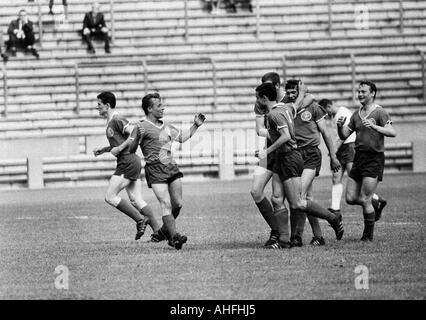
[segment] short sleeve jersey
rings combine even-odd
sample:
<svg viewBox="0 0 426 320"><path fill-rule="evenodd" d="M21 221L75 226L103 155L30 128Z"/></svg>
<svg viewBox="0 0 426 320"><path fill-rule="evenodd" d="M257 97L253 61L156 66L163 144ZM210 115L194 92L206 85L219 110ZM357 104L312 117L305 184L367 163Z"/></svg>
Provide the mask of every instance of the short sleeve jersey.
<svg viewBox="0 0 426 320"><path fill-rule="evenodd" d="M299 148L310 146L318 146L320 143L320 132L317 123L324 120L326 116L325 110L316 102L313 102L306 107L305 107L298 110L294 121L296 140Z"/></svg>
<svg viewBox="0 0 426 320"><path fill-rule="evenodd" d="M355 149L360 151L373 152L384 152L384 135L383 135L372 129L366 127L362 124L362 120L359 109L358 111L354 112L352 116L348 125L349 130L356 132ZM379 126L383 127L388 124L392 124L389 114L379 105L375 105L374 109L364 118L371 119L373 123Z"/></svg>
<svg viewBox="0 0 426 320"><path fill-rule="evenodd" d="M157 125L148 120L143 120L138 123L144 128L144 131L140 145L145 160L147 164L151 164L160 163L167 164L173 162L171 150L173 141L179 136L181 132L176 128L170 124L163 122L161 126L157 126Z"/></svg>
<svg viewBox="0 0 426 320"><path fill-rule="evenodd" d="M343 116L344 117L346 117L345 123L343 124L348 125L352 116L352 112L347 108L342 106L341 108L340 106L334 117L333 124L335 127L336 131L336 139L338 139L337 131L337 127L336 123L339 118ZM356 135L357 134L353 133L342 143L346 144L355 142L356 136Z"/></svg>
<svg viewBox="0 0 426 320"><path fill-rule="evenodd" d="M271 142L274 143L280 136L279 130L283 128L288 128L290 135L291 139L281 146L275 151L278 153L287 153L297 147L294 130L294 124L293 119L294 109L292 104L278 103L272 107L271 111L267 114L268 124L268 128L269 134L271 138Z"/></svg>
<svg viewBox="0 0 426 320"><path fill-rule="evenodd" d="M106 135L108 140L111 147L116 147L120 145L128 138L129 134L125 132L126 128L130 123L127 119L115 112L110 120L107 124L106 131ZM120 154L128 153L128 146Z"/></svg>

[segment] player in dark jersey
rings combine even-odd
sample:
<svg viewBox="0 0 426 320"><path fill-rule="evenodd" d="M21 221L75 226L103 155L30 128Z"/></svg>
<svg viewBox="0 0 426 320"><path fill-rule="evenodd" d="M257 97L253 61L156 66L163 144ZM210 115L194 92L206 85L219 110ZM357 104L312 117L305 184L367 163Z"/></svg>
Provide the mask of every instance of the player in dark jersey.
<svg viewBox="0 0 426 320"><path fill-rule="evenodd" d="M382 107L375 103L377 91L376 85L370 81L361 81L358 87L358 99L361 104L360 109L353 114L348 125L344 125L345 121L345 117L341 117L337 120L338 132L340 139L345 140L352 132L356 132L355 149L355 155L353 165L349 175L346 193L346 203L353 205L359 205L363 207L364 229L361 241L373 241L375 221L380 219L381 211L380 196L375 205L372 197L378 185L378 182L383 180L384 160L384 137L396 137L396 132L392 125L392 122L388 114Z"/></svg>
<svg viewBox="0 0 426 320"><path fill-rule="evenodd" d="M155 220L151 207L142 199L142 188L140 179L141 167L141 160L134 152L130 152L128 147L121 147L122 143L126 141L133 128L127 120L116 112L116 99L114 94L110 92L103 92L97 96L97 108L99 115L107 119L106 135L110 145L102 148L96 148L92 151L96 157L106 152L110 152L117 157L117 167L109 182L105 197L105 201L112 206L123 212L136 222L137 232L135 239L137 241L144 233L148 222L154 231L158 231L159 225ZM118 194L125 188L131 202L121 198Z"/></svg>
<svg viewBox="0 0 426 320"><path fill-rule="evenodd" d="M271 229L269 238L264 245L266 247L276 242L279 236L279 233L273 219L274 211L278 210L288 210L283 206L281 181L278 179L272 179L272 202L265 196L264 191L267 184L273 177L273 172L274 158L272 153L265 158L259 161L259 165L255 168L252 185L250 192L255 203L266 222ZM267 123L267 117L268 109L260 104L256 101L254 108L254 112L256 117L256 131L257 135L266 138L265 148L270 147L271 141L268 136ZM281 86L280 76L275 72L268 72L262 76L261 83L272 83L276 89L277 93L278 101L280 101L285 97L285 92ZM306 94L301 101L295 101L295 104L304 106L308 105L314 99L310 94Z"/></svg>
<svg viewBox="0 0 426 320"><path fill-rule="evenodd" d="M340 168L340 164L335 154L333 142L325 122L326 112L317 102L312 101L312 103L298 109L294 122L297 145L304 162L304 169L301 177L302 183L302 198L309 200L313 200L312 184L315 177L318 176L321 168L322 156L319 147L321 137L322 135L330 156L330 167L333 172L337 172ZM301 214L299 215L291 214L291 241L294 246L303 246L302 240L306 217ZM325 241L323 237L321 228L318 219L313 216L307 216L312 229L313 237L310 243L313 245L325 245ZM299 80L293 79L289 79L285 84L286 95L283 100L285 102L293 102L299 96Z"/></svg>
<svg viewBox="0 0 426 320"><path fill-rule="evenodd" d="M153 234L152 241L157 242L167 238L169 245L174 247L179 251L183 244L187 242L187 237L176 232L176 225L175 220L178 216L182 207L182 184L181 179L183 176L172 156L171 151L172 143L175 141L182 143L188 140L205 121L205 117L202 113L195 116L193 124L188 131L183 131L179 130L170 124L162 121L164 110L161 97L158 93L152 93L143 97L142 102L142 108L146 116L146 120L140 120L130 137L135 139L130 145L131 151L136 150L139 144L145 159L145 176L149 187L152 188L161 205L163 225L157 232Z"/></svg>
<svg viewBox="0 0 426 320"><path fill-rule="evenodd" d="M275 153L273 174L281 180L283 188L283 204L286 197L291 209L297 214L302 211L306 211L309 215L313 215L328 221L336 233L336 237L339 241L343 235L344 230L341 221L341 215L332 213L315 202L311 200L303 199L301 193L301 177L303 170L303 160L301 154L297 149L297 145L294 130L294 124L293 120L296 112L294 105L290 104L277 103L277 94L273 85L269 83L264 83L256 88L256 95L258 103L268 108L268 131L272 144L265 150L260 151L258 154L259 159L265 159L269 153ZM274 216L279 233L278 241L268 247L273 249L288 248L292 246L290 242L288 226L288 214L284 211L275 211Z"/></svg>

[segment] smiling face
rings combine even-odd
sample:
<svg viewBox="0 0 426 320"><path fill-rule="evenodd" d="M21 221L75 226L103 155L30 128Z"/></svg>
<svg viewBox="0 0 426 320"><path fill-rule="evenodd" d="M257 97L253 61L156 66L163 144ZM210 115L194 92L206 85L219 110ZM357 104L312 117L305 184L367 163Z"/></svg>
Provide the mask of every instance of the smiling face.
<svg viewBox="0 0 426 320"><path fill-rule="evenodd" d="M371 91L371 89L369 86L365 84L361 84L358 89L358 99L360 103L364 106L374 101L374 99L375 93Z"/></svg>
<svg viewBox="0 0 426 320"><path fill-rule="evenodd" d="M154 118L159 119L163 118L164 112L164 107L162 103L161 99L156 98L152 98L151 101L151 106L148 108L149 112Z"/></svg>
<svg viewBox="0 0 426 320"><path fill-rule="evenodd" d="M294 102L297 98L299 93L297 88L290 88L286 89L286 94L288 97L290 101L290 102Z"/></svg>
<svg viewBox="0 0 426 320"><path fill-rule="evenodd" d="M96 109L98 110L100 116L105 117L109 116L108 115L109 105L108 103L104 104L101 99L97 99L97 105Z"/></svg>

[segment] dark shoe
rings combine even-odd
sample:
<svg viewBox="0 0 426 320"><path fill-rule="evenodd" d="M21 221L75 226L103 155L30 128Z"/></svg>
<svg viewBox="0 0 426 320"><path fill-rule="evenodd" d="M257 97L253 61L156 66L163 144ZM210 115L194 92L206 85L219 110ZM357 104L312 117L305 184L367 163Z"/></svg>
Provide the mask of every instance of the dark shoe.
<svg viewBox="0 0 426 320"><path fill-rule="evenodd" d="M110 54L111 52L109 48L105 48L105 53Z"/></svg>
<svg viewBox="0 0 426 320"><path fill-rule="evenodd" d="M172 243L176 250L180 250L182 248L183 244L187 242L187 237L183 235L183 236L177 233L173 238L171 243ZM169 240L169 244L170 246L170 242Z"/></svg>
<svg viewBox="0 0 426 320"><path fill-rule="evenodd" d="M97 53L96 52L94 48L89 48L87 49L88 53L93 54Z"/></svg>
<svg viewBox="0 0 426 320"><path fill-rule="evenodd" d="M265 248L270 249L288 249L292 247L292 244L290 242L286 242L278 240L277 241L267 246L265 246Z"/></svg>
<svg viewBox="0 0 426 320"><path fill-rule="evenodd" d="M54 15L53 11L51 9L48 14L50 15Z"/></svg>
<svg viewBox="0 0 426 320"><path fill-rule="evenodd" d="M339 210L331 209L333 208L328 208L328 212L329 211L335 214L340 214L341 212L339 208Z"/></svg>
<svg viewBox="0 0 426 320"><path fill-rule="evenodd" d="M292 247L301 247L303 246L303 242L300 236L293 236L292 238L291 236L290 242Z"/></svg>
<svg viewBox="0 0 426 320"><path fill-rule="evenodd" d="M144 219L136 224L137 234L136 232L135 240L139 240L144 234L150 218L144 217Z"/></svg>
<svg viewBox="0 0 426 320"><path fill-rule="evenodd" d="M8 61L8 57L6 53L2 53L1 56L1 57L5 63L6 62Z"/></svg>
<svg viewBox="0 0 426 320"><path fill-rule="evenodd" d="M311 241L310 244L314 246L323 246L327 243L325 243L325 239L322 237L316 237L314 236Z"/></svg>
<svg viewBox="0 0 426 320"><path fill-rule="evenodd" d="M160 242L166 240L166 236L165 235L161 230L161 229L156 232L154 232L151 236L151 241L149 242Z"/></svg>
<svg viewBox="0 0 426 320"><path fill-rule="evenodd" d="M360 241L367 242L372 242L373 240L373 236L369 236L365 234L363 234L362 239L361 237Z"/></svg>
<svg viewBox="0 0 426 320"><path fill-rule="evenodd" d="M238 12L237 11L236 7L233 3L231 6L231 11L234 13Z"/></svg>
<svg viewBox="0 0 426 320"><path fill-rule="evenodd" d="M342 222L342 215L340 214L336 214L336 216L332 223L330 224L331 226L334 230L336 235L336 239L339 240L341 240L343 236L344 232L344 228Z"/></svg>
<svg viewBox="0 0 426 320"><path fill-rule="evenodd" d="M12 47L11 49L10 47L11 56L16 57L17 50L16 47Z"/></svg>
<svg viewBox="0 0 426 320"><path fill-rule="evenodd" d="M265 242L264 247L266 247L275 243L279 238L279 232L274 230L271 230L269 239Z"/></svg>
<svg viewBox="0 0 426 320"><path fill-rule="evenodd" d="M39 54L35 48L33 48L29 51L31 51L32 55L36 57L38 60L39 58Z"/></svg>
<svg viewBox="0 0 426 320"><path fill-rule="evenodd" d="M381 217L383 209L387 205L387 201L384 199L380 197L378 198L380 199L376 200L372 199L372 203L375 213L375 221L379 221Z"/></svg>

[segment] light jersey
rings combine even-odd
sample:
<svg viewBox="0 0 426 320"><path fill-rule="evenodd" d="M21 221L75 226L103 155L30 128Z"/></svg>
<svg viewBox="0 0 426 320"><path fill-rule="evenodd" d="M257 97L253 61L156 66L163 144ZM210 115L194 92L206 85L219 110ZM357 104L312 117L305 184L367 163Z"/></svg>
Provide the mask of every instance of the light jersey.
<svg viewBox="0 0 426 320"><path fill-rule="evenodd" d="M346 119L344 125L348 125L352 116L352 112L347 108L342 106L338 110L334 116L333 123L333 125L336 130L335 129L336 135L336 140L339 139L337 132L337 121L341 116L346 117ZM343 144L346 144L355 142L356 138L356 134L352 133L348 138L344 140Z"/></svg>
<svg viewBox="0 0 426 320"><path fill-rule="evenodd" d="M273 143L281 136L279 130L283 128L288 128L290 135L290 140L285 143L281 146L274 152L279 153L287 153L292 150L297 148L296 140L294 130L294 124L293 120L295 111L293 105L291 104L277 103L279 104L275 104L267 115L268 123L268 130L271 140L271 144Z"/></svg>
<svg viewBox="0 0 426 320"><path fill-rule="evenodd" d="M294 119L295 133L297 144L299 148L307 147L310 146L314 147L319 146L320 142L320 131L318 127L318 123L324 120L326 116L325 110L316 102L313 102L306 107L297 110L296 118Z"/></svg>
<svg viewBox="0 0 426 320"><path fill-rule="evenodd" d="M108 140L111 147L116 147L120 145L128 138L129 134L125 132L126 127L130 125L130 123L127 119L120 115L116 112L114 112L111 118L107 124L106 131L106 135ZM127 147L119 154L129 154L129 147Z"/></svg>
<svg viewBox="0 0 426 320"><path fill-rule="evenodd" d="M174 162L171 151L173 141L180 135L181 131L170 124L162 122L162 126L158 126L150 121L145 119L138 122L145 129L140 143L140 147L147 165L159 163L168 164ZM136 139L140 139L139 131Z"/></svg>
<svg viewBox="0 0 426 320"><path fill-rule="evenodd" d="M354 112L347 127L352 131L356 131L355 149L360 151L375 152L384 152L384 135L372 129L365 127L362 123L360 113L361 107L358 111ZM373 106L373 110L364 118L368 119L372 119L374 124L383 127L387 124L392 124L389 114L380 106L376 104Z"/></svg>

